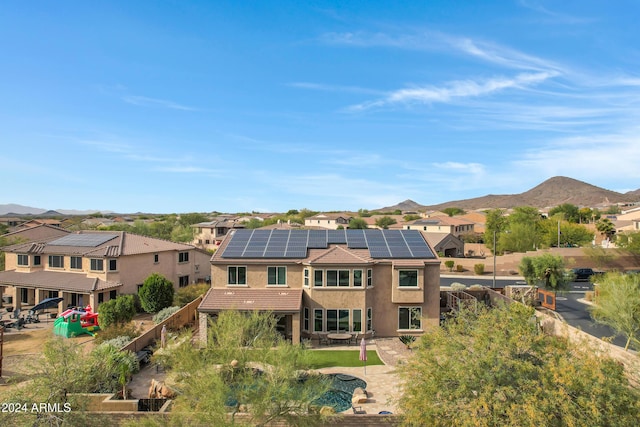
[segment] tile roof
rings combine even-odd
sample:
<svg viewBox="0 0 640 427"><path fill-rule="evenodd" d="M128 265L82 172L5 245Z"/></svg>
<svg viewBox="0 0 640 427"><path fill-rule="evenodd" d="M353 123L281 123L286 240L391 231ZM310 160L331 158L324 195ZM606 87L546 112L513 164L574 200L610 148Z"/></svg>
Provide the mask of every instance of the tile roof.
<svg viewBox="0 0 640 427"><path fill-rule="evenodd" d="M89 293L90 292L116 288L123 285L117 282L105 281L98 278L89 278L85 274L66 272L40 271L26 272L17 272L14 270L0 272L0 281L3 285L30 287L44 289Z"/></svg>
<svg viewBox="0 0 640 427"><path fill-rule="evenodd" d="M39 225L22 229L9 233L3 235L3 237L10 241L13 239L18 239L30 242L34 241L41 242L50 240L70 234L70 232L64 229L46 224L41 224Z"/></svg>
<svg viewBox="0 0 640 427"><path fill-rule="evenodd" d="M239 289L219 288L211 288L204 297L198 308L199 312L214 312L232 309L243 311L247 311L260 310L278 312L300 312L302 303L302 289L292 289L288 288L280 289L265 289L243 288Z"/></svg>
<svg viewBox="0 0 640 427"><path fill-rule="evenodd" d="M311 250L308 259L309 264L328 264L332 265L339 264L355 264L370 263L373 261L367 249L350 249L343 246L334 246L327 249L317 250Z"/></svg>

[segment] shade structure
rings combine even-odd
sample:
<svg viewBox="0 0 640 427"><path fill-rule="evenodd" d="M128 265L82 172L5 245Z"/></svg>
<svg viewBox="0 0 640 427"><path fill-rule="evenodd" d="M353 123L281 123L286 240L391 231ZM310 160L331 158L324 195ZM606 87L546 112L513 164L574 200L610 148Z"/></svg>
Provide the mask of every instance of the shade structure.
<svg viewBox="0 0 640 427"><path fill-rule="evenodd" d="M366 342L364 338L362 338L360 344L360 349L359 360L364 362L364 373L366 376L366 365L367 357Z"/></svg>
<svg viewBox="0 0 640 427"><path fill-rule="evenodd" d="M48 298L41 301L32 308L31 307L30 311L35 312L40 310L44 310L50 308L56 307L64 298L60 297L55 297L53 298Z"/></svg>

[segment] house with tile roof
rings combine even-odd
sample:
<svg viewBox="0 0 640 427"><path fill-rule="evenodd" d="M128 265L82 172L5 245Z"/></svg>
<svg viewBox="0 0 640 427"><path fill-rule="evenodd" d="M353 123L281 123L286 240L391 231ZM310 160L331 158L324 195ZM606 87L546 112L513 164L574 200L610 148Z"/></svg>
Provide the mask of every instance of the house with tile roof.
<svg viewBox="0 0 640 427"><path fill-rule="evenodd" d="M200 338L206 342L209 319L221 311L232 309L243 311L269 311L278 317L280 331L295 343L300 342L301 338L315 338L324 333L341 331L362 336L391 336L422 333L426 328L438 325L440 312L440 260L419 231L410 230L356 230L256 229L231 231L211 260L211 287L199 306Z"/></svg>
<svg viewBox="0 0 640 427"><path fill-rule="evenodd" d="M228 232L233 229L246 228L243 223L232 218L224 218L216 220L194 224L190 226L194 229L194 238L192 242L193 245L201 249L208 250L216 250Z"/></svg>
<svg viewBox="0 0 640 427"><path fill-rule="evenodd" d="M440 216L430 217L431 218L419 219L405 224L403 228L409 230L417 230L429 233L450 233L457 237L466 234L474 232L474 222L458 217Z"/></svg>
<svg viewBox="0 0 640 427"><path fill-rule="evenodd" d="M68 306L82 306L91 305L97 312L100 304L116 297L120 294L135 294L146 278L153 273L159 273L174 283L176 288L208 279L210 272L209 264L210 254L187 244L173 242L120 231L83 231L72 233L65 231L63 235L33 236L30 240L5 247L5 271L0 271L0 284L6 288L5 293L9 295L15 308L34 305L46 298L55 297L65 298L59 305L60 310ZM33 232L34 228L23 232Z"/></svg>
<svg viewBox="0 0 640 427"><path fill-rule="evenodd" d="M305 227L309 227L330 229L334 230L339 228L337 227L347 228L350 221L353 217L353 215L346 213L320 213L313 216L305 218Z"/></svg>

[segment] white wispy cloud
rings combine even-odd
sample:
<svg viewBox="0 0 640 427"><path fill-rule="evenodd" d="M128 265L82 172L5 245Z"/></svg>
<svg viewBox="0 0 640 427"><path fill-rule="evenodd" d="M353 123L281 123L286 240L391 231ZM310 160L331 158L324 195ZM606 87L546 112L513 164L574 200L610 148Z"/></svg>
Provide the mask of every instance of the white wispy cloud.
<svg viewBox="0 0 640 427"><path fill-rule="evenodd" d="M436 103L447 103L459 99L486 95L511 88L522 88L540 83L557 75L553 72L542 72L538 73L522 73L512 78L502 77L480 81L468 80L450 82L442 87L430 86L400 89L392 92L383 98L350 106L347 110L359 111L396 104L404 104L419 103L423 104Z"/></svg>
<svg viewBox="0 0 640 427"><path fill-rule="evenodd" d="M326 84L315 83L307 82L293 82L288 84L288 86L304 89L330 92L353 93L375 95L382 95L383 91L366 88L355 86L332 85Z"/></svg>
<svg viewBox="0 0 640 427"><path fill-rule="evenodd" d="M519 4L525 8L532 10L541 14L548 18L546 22L550 22L560 24L586 24L594 21L596 19L565 14L554 11L542 5L538 1L526 0L520 0Z"/></svg>
<svg viewBox="0 0 640 427"><path fill-rule="evenodd" d="M161 108L178 110L187 111L196 111L197 109L192 107L183 105L172 101L161 99L153 98L142 96L127 95L122 97L123 101L130 104L144 107Z"/></svg>

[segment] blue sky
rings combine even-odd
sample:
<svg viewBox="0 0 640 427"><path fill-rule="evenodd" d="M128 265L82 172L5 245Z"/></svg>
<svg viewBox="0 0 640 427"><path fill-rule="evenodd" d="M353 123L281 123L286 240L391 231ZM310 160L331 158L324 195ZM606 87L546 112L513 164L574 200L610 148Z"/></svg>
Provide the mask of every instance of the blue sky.
<svg viewBox="0 0 640 427"><path fill-rule="evenodd" d="M4 2L0 7L0 141L1 203L15 203L49 209L91 209L130 212L286 211L290 209L335 210L375 209L409 199L426 205L487 195L521 193L558 174L622 193L640 188L640 64L639 3L635 1L422 1L418 2L338 1L136 1Z"/></svg>

